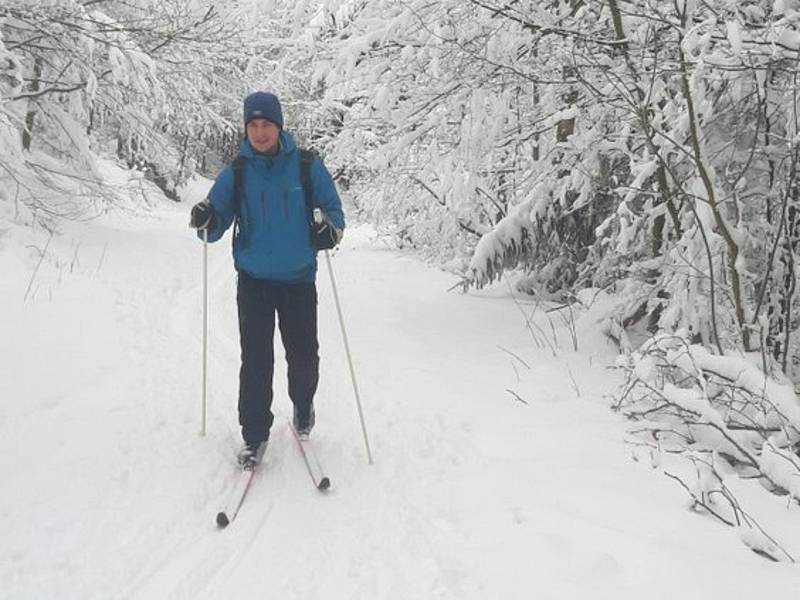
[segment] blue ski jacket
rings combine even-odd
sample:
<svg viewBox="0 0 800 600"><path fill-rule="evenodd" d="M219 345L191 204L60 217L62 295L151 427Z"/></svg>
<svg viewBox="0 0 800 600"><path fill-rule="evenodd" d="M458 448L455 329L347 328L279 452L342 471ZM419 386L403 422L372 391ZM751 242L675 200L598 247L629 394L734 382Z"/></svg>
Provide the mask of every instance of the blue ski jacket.
<svg viewBox="0 0 800 600"><path fill-rule="evenodd" d="M273 156L255 153L247 139L241 143L240 154L245 158L239 197L239 231L233 239L233 253L235 269L257 279L289 283L311 282L315 280L317 267L316 252L311 243L309 232L309 221L300 174L300 152L290 134L282 130L280 134L279 151ZM215 210L216 218L213 228L208 230L208 242L218 241L234 221L236 214L233 167L229 164L218 175L208 195L208 200ZM313 193L313 207L321 209L336 228L344 230L345 222L340 199L331 176L320 159L314 158L310 171Z"/></svg>

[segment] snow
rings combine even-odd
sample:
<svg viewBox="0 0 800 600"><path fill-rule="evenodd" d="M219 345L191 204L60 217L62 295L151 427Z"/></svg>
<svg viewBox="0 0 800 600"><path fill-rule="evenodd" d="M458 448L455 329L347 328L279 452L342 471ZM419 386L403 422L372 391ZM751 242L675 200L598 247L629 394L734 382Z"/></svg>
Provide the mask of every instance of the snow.
<svg viewBox="0 0 800 600"><path fill-rule="evenodd" d="M794 498L800 497L800 481L797 477L798 467L798 461L797 457L786 452L776 448L768 442L764 444L758 466L770 476L771 480L786 489L790 495Z"/></svg>
<svg viewBox="0 0 800 600"><path fill-rule="evenodd" d="M800 49L800 33L790 28L784 28L780 33L777 40L777 45L796 51Z"/></svg>
<svg viewBox="0 0 800 600"><path fill-rule="evenodd" d="M728 21L726 25L727 38L731 46L731 50L737 57L741 57L742 51L742 37L741 30L737 21Z"/></svg>
<svg viewBox="0 0 800 600"><path fill-rule="evenodd" d="M764 396L769 402L773 406L792 423L800 423L800 408L797 397L791 388L765 376L763 372L743 357L733 356L728 355L723 357L713 355L707 350L699 346L691 346L682 361L675 361L690 373L698 369L716 373L748 391L756 397Z"/></svg>
<svg viewBox="0 0 800 600"><path fill-rule="evenodd" d="M324 261L318 274L322 371L314 436L333 487L326 495L313 489L286 426L290 410L280 357L276 375L276 421L267 459L236 522L222 532L213 523L237 477L233 456L238 442L235 408L238 356L235 286L227 239L209 248L211 314L208 436L200 437L201 244L187 228L188 205L161 204L139 215L112 213L87 222L64 225L48 244L48 233L4 221L0 231L0 298L6 313L0 338L0 473L4 490L0 498L0 599L182 598L205 599L250 597L358 599L699 598L786 596L800 584L797 567L769 563L744 547L737 532L686 509L686 492L646 464L632 460L622 419L610 410L607 396L619 382L614 370L615 350L600 334L595 310L577 319L578 353L563 322L524 298L511 299L504 284L467 295L448 293L453 277L382 246L368 226L351 228L333 260L376 464L368 467ZM549 340L538 344L526 329L522 312L534 319ZM203 198L202 183L194 182L184 193L188 203ZM747 531L748 544L764 546Z"/></svg>

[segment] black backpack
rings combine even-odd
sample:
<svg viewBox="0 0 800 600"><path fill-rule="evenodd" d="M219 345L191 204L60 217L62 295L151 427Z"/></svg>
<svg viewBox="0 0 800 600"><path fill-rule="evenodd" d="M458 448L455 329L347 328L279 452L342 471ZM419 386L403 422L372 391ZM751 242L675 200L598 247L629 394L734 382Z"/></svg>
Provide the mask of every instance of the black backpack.
<svg viewBox="0 0 800 600"><path fill-rule="evenodd" d="M335 228L324 217L319 223L314 219L313 196L313 189L310 172L313 161L318 158L318 154L313 150L299 149L300 155L300 176L304 197L309 228L309 234L312 247L316 250L327 250L335 247L337 242ZM244 221L241 217L241 192L243 180L243 170L247 159L239 154L231 164L234 176L234 198L235 218L233 239L235 244L237 239L241 235L245 246L247 243L247 234L243 225Z"/></svg>

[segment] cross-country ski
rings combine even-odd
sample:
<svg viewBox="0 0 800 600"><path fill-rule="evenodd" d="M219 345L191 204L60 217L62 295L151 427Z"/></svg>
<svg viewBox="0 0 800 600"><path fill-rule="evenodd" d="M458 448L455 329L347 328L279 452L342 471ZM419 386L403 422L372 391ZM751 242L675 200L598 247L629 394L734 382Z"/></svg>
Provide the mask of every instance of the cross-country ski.
<svg viewBox="0 0 800 600"><path fill-rule="evenodd" d="M254 464L243 467L224 510L219 512L216 517L216 523L221 529L226 527L235 520L245 500L247 493L251 486L256 474L257 466Z"/></svg>
<svg viewBox="0 0 800 600"><path fill-rule="evenodd" d="M234 521L245 503L247 495L256 477L257 472L261 470L261 455L256 460L247 462L243 467L224 509L217 514L216 521L219 528L224 529ZM290 422L288 427L308 473L314 486L321 491L327 491L331 484L329 477L325 475L320 461L313 444L308 434L299 434Z"/></svg>
<svg viewBox="0 0 800 600"><path fill-rule="evenodd" d="M318 490L325 491L329 489L331 485L330 479L325 475L311 438L307 435L299 434L291 423L288 425L291 432L302 457L305 465L313 483Z"/></svg>

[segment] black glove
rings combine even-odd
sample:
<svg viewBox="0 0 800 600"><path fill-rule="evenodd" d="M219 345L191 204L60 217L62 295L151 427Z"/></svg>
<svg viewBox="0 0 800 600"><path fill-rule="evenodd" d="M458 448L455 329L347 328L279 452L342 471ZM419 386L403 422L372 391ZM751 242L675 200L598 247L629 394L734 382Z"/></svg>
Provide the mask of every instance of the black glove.
<svg viewBox="0 0 800 600"><path fill-rule="evenodd" d="M333 225L326 221L321 223L316 223L312 229L312 242L315 249L320 250L326 250L334 248L340 240L340 230L337 230Z"/></svg>
<svg viewBox="0 0 800 600"><path fill-rule="evenodd" d="M190 227L199 230L211 229L214 227L216 218L214 207L206 201L202 201L191 208Z"/></svg>
<svg viewBox="0 0 800 600"><path fill-rule="evenodd" d="M311 229L312 246L317 250L326 250L331 249L338 245L341 241L343 236L343 230L337 229L320 208L313 211L313 225Z"/></svg>

